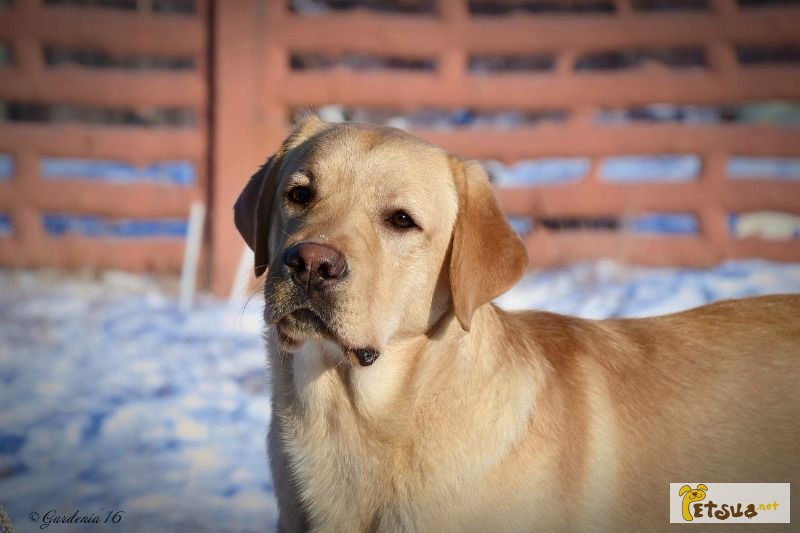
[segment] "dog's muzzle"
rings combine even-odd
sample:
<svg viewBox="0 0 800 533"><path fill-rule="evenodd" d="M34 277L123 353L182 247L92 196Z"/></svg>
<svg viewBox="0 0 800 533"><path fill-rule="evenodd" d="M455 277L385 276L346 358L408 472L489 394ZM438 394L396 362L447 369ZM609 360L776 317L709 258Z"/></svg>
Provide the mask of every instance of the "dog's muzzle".
<svg viewBox="0 0 800 533"><path fill-rule="evenodd" d="M291 279L295 286L301 290L306 298L319 301L322 294L340 282L347 275L347 263L342 253L331 246L310 242L302 242L289 247L284 254L284 264ZM319 332L335 336L326 323L316 314L307 309L302 309L291 314L287 318L295 325L304 324ZM347 350L355 356L361 366L371 366L380 356L380 351L369 348L356 348Z"/></svg>

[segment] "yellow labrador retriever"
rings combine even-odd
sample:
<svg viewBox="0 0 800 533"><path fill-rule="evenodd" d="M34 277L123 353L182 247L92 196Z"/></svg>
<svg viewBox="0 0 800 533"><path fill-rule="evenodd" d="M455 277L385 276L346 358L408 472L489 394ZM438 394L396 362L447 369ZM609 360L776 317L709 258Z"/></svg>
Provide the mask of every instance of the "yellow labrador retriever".
<svg viewBox="0 0 800 533"><path fill-rule="evenodd" d="M798 386L800 382L800 296L777 296L725 302L654 319L592 321L542 312L505 312L490 302L520 279L528 263L526 251L497 206L484 170L398 130L354 124L330 125L312 117L301 123L274 156L250 179L235 206L236 226L255 253L255 274L268 272L265 283L267 338L273 386L273 416L267 442L283 531L378 531L463 532L514 531L651 531L669 528L669 482L797 482L800 469Z"/></svg>

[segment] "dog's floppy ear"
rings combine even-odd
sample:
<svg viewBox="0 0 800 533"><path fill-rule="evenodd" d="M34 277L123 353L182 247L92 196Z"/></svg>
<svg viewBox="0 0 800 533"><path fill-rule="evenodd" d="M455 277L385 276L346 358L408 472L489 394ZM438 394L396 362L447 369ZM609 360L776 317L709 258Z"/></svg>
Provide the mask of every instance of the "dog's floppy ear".
<svg viewBox="0 0 800 533"><path fill-rule="evenodd" d="M329 126L313 115L309 115L298 124L276 153L252 176L234 204L234 219L236 227L250 248L254 251L255 259L254 269L256 277L264 273L269 263L269 224L275 195L278 185L278 172L285 155L291 150Z"/></svg>
<svg viewBox="0 0 800 533"><path fill-rule="evenodd" d="M703 484L699 484L697 487L697 490L709 491L708 490L707 486Z"/></svg>
<svg viewBox="0 0 800 533"><path fill-rule="evenodd" d="M687 493L691 490L691 487L688 485L683 485L679 490L679 496L682 496Z"/></svg>
<svg viewBox="0 0 800 533"><path fill-rule="evenodd" d="M265 271L268 264L268 231L265 226L268 225L277 179L268 179L275 166L276 154L270 157L266 163L252 176L238 198L234 206L234 221L236 227L248 245L255 253L255 274L257 278Z"/></svg>
<svg viewBox="0 0 800 533"><path fill-rule="evenodd" d="M452 156L450 162L459 198L458 214L453 233L450 267L450 285L456 317L464 330L469 332L472 315L477 308L505 292L521 278L528 264L527 252L520 238L511 227L499 207L493 194L487 175L479 163L472 161L466 163Z"/></svg>

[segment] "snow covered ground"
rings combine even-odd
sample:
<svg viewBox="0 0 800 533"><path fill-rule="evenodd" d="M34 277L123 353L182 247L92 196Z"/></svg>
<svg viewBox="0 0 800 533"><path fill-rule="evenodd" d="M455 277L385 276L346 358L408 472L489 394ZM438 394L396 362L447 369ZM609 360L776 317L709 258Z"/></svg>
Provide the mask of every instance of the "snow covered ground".
<svg viewBox="0 0 800 533"><path fill-rule="evenodd" d="M204 297L190 314L180 312L171 286L153 278L113 272L94 279L45 273L0 271L0 498L18 531L41 531L42 519L52 509L56 515L98 516L102 522L110 512L124 511L117 522L88 530L129 531L273 531L276 511L263 443L270 414L260 327L260 298L235 306ZM577 265L569 269L533 272L499 302L508 309L537 308L595 318L662 314L725 298L784 292L800 292L800 266L749 261L726 263L712 270L650 269L625 267L609 262ZM73 527L53 524L49 529L69 532Z"/></svg>

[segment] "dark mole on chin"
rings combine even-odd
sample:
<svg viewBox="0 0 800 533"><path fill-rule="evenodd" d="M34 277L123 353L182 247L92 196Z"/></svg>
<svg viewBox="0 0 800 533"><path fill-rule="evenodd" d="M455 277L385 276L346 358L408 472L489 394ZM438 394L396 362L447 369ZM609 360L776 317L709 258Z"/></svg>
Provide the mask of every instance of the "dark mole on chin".
<svg viewBox="0 0 800 533"><path fill-rule="evenodd" d="M361 366L369 366L375 362L381 353L371 348L362 348L354 350L354 353L358 360Z"/></svg>

